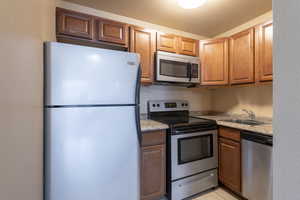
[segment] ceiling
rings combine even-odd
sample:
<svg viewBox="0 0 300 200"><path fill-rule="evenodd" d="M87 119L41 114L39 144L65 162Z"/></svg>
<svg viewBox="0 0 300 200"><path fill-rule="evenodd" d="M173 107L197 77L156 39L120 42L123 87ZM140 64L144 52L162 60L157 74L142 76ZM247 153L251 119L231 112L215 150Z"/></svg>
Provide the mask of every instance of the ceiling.
<svg viewBox="0 0 300 200"><path fill-rule="evenodd" d="M229 30L250 20L271 10L272 8L272 0L208 0L206 4L201 7L187 10L179 7L176 0L65 0L67 1L79 4L85 6L114 13L120 15L133 18L160 25L208 37L212 37Z"/></svg>

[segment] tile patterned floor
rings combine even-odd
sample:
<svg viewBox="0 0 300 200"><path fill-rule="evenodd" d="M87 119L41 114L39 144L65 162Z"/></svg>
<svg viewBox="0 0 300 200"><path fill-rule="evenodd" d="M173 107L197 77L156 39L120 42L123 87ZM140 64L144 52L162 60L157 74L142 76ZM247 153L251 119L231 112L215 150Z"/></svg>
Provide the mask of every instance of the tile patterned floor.
<svg viewBox="0 0 300 200"><path fill-rule="evenodd" d="M191 200L239 200L238 198L229 193L223 189L222 188L218 188L218 189L206 192L207 193L202 194L197 197L196 197ZM167 198L164 198L160 200L167 200Z"/></svg>
<svg viewBox="0 0 300 200"><path fill-rule="evenodd" d="M218 189L211 191L199 196L199 197L194 198L193 200L237 200L239 199L235 197L223 189L222 188L218 188Z"/></svg>

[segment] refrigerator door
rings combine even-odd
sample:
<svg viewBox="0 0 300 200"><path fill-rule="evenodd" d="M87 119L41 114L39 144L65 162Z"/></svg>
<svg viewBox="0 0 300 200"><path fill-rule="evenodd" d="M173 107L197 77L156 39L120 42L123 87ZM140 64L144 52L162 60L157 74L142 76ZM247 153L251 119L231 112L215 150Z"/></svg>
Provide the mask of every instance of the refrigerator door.
<svg viewBox="0 0 300 200"><path fill-rule="evenodd" d="M120 104L135 104L135 96L137 79L139 62L139 58L138 54L103 49L53 42L49 42L45 44L45 54L46 58L45 69L45 105L50 106L79 105Z"/></svg>
<svg viewBox="0 0 300 200"><path fill-rule="evenodd" d="M139 177L139 145L135 120L135 106L123 106L121 107L84 107L62 108L46 108L45 146L45 200L121 200L140 200Z"/></svg>

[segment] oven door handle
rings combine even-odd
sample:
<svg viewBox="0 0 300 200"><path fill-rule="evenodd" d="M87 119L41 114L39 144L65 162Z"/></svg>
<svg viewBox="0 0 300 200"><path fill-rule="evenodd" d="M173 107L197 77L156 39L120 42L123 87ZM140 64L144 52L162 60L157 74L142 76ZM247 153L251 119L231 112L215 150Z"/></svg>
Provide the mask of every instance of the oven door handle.
<svg viewBox="0 0 300 200"><path fill-rule="evenodd" d="M196 128L190 129L180 130L176 130L174 131L176 135L177 134L191 133L205 131L214 130L217 128L215 127L209 129L203 128Z"/></svg>

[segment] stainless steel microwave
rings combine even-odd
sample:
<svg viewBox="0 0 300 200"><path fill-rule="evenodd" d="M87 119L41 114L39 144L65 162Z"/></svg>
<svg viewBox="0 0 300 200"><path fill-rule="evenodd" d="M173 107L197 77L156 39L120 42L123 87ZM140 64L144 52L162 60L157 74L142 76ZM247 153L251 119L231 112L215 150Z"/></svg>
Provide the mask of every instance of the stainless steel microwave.
<svg viewBox="0 0 300 200"><path fill-rule="evenodd" d="M200 61L198 57L187 56L183 55L179 55L174 53L170 53L159 51L157 51L156 56L156 65L155 78L157 82L162 82L195 83L199 83L200 81Z"/></svg>

